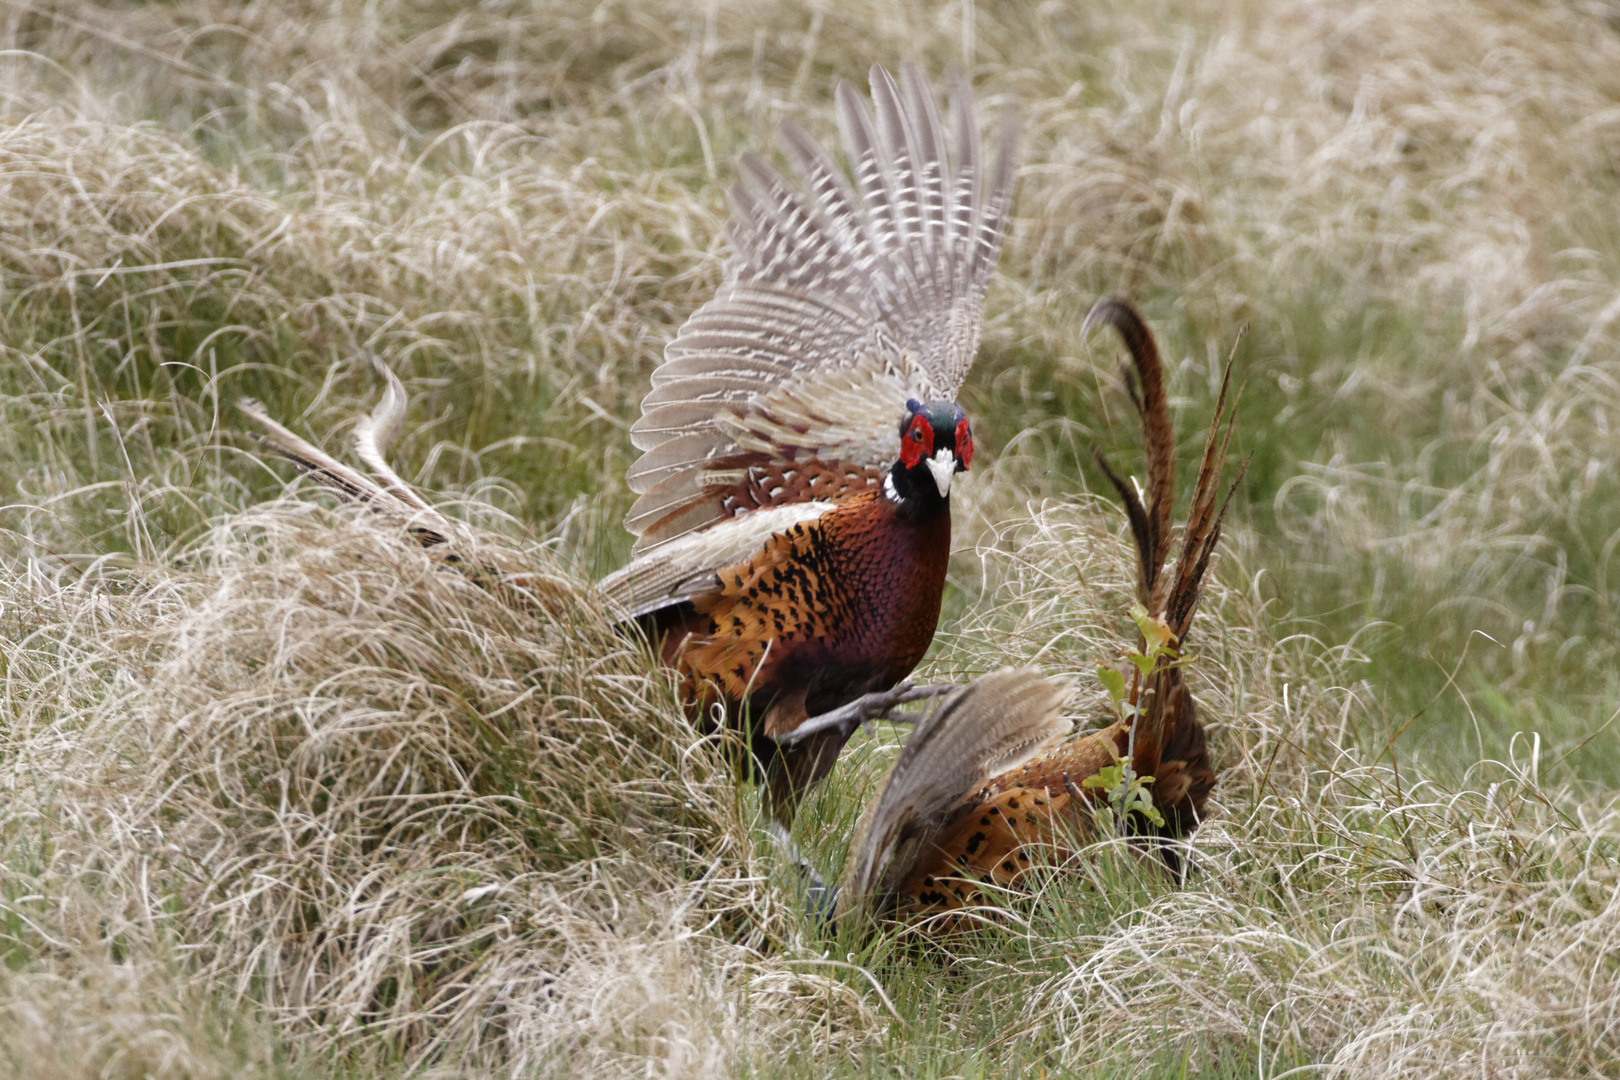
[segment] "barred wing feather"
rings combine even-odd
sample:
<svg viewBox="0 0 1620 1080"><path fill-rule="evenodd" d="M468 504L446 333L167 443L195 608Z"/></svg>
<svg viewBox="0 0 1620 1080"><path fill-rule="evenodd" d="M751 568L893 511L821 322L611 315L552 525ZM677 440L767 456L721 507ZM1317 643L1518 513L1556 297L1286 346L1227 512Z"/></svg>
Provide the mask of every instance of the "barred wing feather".
<svg viewBox="0 0 1620 1080"><path fill-rule="evenodd" d="M951 92L951 139L919 71L906 64L899 85L879 66L871 71L873 111L847 82L837 92L837 116L855 182L852 188L827 152L798 127L783 125L782 144L799 182L795 185L754 154L741 158L728 233L734 252L717 295L691 316L665 351L631 440L644 453L629 471L629 485L641 496L625 521L642 550L727 515L724 497L739 468L756 463L820 461L841 467L866 468L890 464L898 452L898 427L907 398L954 399L977 351L983 298L1007 219L1012 185L1012 126L1003 124L996 164L987 178L981 166L978 125L966 80L957 77Z"/></svg>

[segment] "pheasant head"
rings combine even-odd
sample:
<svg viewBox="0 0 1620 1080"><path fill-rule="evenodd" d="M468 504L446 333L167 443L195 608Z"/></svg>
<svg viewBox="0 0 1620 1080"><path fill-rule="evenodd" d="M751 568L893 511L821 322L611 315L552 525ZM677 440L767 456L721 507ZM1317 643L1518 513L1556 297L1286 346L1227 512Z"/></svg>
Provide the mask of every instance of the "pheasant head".
<svg viewBox="0 0 1620 1080"><path fill-rule="evenodd" d="M970 423L960 405L949 401L922 402L912 399L907 401L907 414L900 424L900 453L884 484L885 494L905 511L918 515L927 515L947 508L954 475L969 470L974 450Z"/></svg>

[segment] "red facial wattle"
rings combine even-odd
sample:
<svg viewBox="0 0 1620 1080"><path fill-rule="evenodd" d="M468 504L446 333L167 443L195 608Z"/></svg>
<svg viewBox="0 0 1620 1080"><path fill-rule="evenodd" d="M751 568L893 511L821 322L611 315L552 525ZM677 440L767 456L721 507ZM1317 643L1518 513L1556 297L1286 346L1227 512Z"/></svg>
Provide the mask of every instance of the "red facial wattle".
<svg viewBox="0 0 1620 1080"><path fill-rule="evenodd" d="M955 432L956 454L965 472L970 466L974 450L972 437L968 420L964 418L958 421Z"/></svg>
<svg viewBox="0 0 1620 1080"><path fill-rule="evenodd" d="M913 418L902 440L900 459L902 466L908 469L915 467L919 462L933 453L933 429L923 415L917 414Z"/></svg>

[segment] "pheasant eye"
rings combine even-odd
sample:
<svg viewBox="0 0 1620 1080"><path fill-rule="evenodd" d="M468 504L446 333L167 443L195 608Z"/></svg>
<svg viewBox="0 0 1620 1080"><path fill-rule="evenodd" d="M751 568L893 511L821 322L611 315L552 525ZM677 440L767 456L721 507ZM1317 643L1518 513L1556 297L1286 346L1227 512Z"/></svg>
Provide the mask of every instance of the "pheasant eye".
<svg viewBox="0 0 1620 1080"><path fill-rule="evenodd" d="M958 421L955 436L957 455L964 470L969 468L974 450L974 446L968 421L964 418Z"/></svg>

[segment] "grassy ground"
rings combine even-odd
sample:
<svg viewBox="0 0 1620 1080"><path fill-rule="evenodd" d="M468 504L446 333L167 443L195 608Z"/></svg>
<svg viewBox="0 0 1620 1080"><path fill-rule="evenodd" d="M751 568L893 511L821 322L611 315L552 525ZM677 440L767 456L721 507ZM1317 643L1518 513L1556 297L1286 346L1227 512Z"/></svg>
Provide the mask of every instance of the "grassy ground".
<svg viewBox="0 0 1620 1080"><path fill-rule="evenodd" d="M75 1077L495 1075L1611 1076L1620 1064L1620 742L1616 647L1620 342L1620 12L1611 4L1321 2L873 3L297 3L80 4L22 1L0 11L0 885L0 1072ZM1243 324L1238 443L1254 458L1197 635L1193 675L1225 773L1188 887L1173 891L1122 853L1099 848L985 933L940 949L898 932L860 943L818 929L712 746L694 746L663 677L595 620L585 580L624 559L628 427L663 343L718 282L732 162L789 116L826 136L835 81L899 59L969 69L988 112L1017 103L1025 132L1015 220L967 400L984 453L962 490L949 610L927 673L952 679L1018 660L1081 676L1083 715L1099 711L1088 664L1123 639L1128 567L1117 510L1092 496L1091 446L1132 464L1137 433L1114 379L1115 343L1078 332L1097 296L1130 295L1160 333L1185 443L1200 437L1221 362ZM543 570L525 595L492 596L439 571L395 534L336 506L282 499L286 471L260 462L231 403L245 394L329 447L378 390L360 352L383 356L414 395L400 470L441 497L491 561ZM831 870L898 733L859 742L798 826L800 842Z"/></svg>

